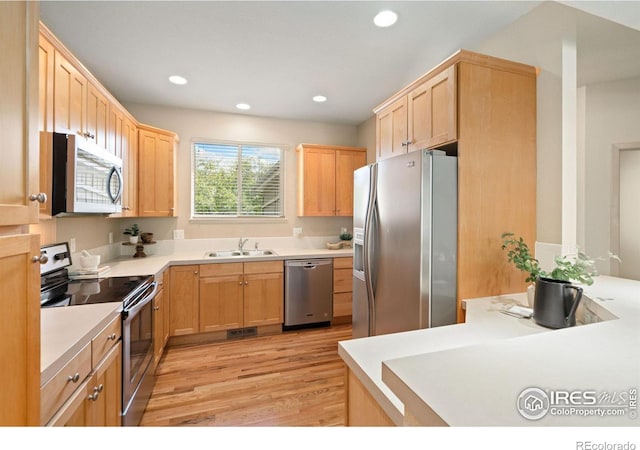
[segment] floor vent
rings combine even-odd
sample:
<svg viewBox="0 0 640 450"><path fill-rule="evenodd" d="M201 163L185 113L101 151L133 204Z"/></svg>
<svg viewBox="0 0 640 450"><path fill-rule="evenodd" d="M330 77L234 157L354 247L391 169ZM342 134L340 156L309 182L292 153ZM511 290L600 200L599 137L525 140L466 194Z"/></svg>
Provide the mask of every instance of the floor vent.
<svg viewBox="0 0 640 450"><path fill-rule="evenodd" d="M227 339L236 339L246 337L250 337L257 336L257 327L248 327L246 328L236 329L227 331Z"/></svg>

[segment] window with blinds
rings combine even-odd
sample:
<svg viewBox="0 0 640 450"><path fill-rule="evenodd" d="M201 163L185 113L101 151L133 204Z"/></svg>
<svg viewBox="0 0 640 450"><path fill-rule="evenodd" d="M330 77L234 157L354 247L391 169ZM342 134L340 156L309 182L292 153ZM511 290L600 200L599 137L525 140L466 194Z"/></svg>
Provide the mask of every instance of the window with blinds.
<svg viewBox="0 0 640 450"><path fill-rule="evenodd" d="M192 214L193 218L236 217L283 217L282 204L282 171L283 149L278 147L252 144L239 144L196 142L193 146L193 181Z"/></svg>

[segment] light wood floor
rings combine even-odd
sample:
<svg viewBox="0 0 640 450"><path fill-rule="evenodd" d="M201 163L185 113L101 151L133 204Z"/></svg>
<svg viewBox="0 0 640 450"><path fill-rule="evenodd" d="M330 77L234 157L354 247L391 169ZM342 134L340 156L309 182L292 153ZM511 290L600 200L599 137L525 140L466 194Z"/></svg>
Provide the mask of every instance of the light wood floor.
<svg viewBox="0 0 640 450"><path fill-rule="evenodd" d="M337 341L351 339L351 324L286 332L281 334L193 346L168 348L158 367L155 387L141 422L141 426L340 426L345 424L344 397L345 366L337 352Z"/></svg>

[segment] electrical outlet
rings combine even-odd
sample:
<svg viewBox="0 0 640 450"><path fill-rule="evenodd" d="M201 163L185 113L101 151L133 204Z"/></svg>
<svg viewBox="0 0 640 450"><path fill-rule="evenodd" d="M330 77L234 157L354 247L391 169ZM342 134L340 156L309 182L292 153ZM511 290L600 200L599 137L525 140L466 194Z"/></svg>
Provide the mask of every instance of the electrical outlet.
<svg viewBox="0 0 640 450"><path fill-rule="evenodd" d="M113 244L113 232L109 232L108 235L108 242L109 244Z"/></svg>
<svg viewBox="0 0 640 450"><path fill-rule="evenodd" d="M173 230L173 239L175 240L184 239L184 230Z"/></svg>
<svg viewBox="0 0 640 450"><path fill-rule="evenodd" d="M298 237L302 234L303 230L301 227L294 227L293 230L293 235L294 237Z"/></svg>
<svg viewBox="0 0 640 450"><path fill-rule="evenodd" d="M69 241L69 249L72 253L76 252L76 239L74 238L70 238Z"/></svg>

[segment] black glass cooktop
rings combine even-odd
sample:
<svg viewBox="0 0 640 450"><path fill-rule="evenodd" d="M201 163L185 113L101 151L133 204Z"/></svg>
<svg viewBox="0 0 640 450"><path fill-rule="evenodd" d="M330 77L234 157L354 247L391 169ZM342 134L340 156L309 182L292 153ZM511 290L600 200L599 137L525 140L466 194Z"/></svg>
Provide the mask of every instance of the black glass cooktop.
<svg viewBox="0 0 640 450"><path fill-rule="evenodd" d="M45 308L114 302L121 302L125 303L127 299L133 296L153 279L151 275L146 276L118 277L90 280L61 280L58 284L52 283L49 287L41 289L41 307Z"/></svg>

